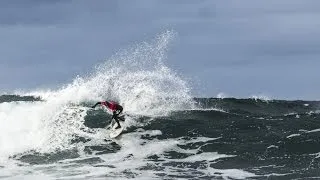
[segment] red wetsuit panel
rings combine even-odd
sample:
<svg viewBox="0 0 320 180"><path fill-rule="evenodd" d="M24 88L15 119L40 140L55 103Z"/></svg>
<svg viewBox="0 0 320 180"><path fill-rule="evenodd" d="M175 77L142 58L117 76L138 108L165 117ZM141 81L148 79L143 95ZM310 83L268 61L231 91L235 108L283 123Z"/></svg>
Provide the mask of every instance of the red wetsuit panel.
<svg viewBox="0 0 320 180"><path fill-rule="evenodd" d="M106 106L107 107L111 110L113 111L117 110L117 104L113 102L110 102L110 103L106 101L102 102L101 103L101 104Z"/></svg>

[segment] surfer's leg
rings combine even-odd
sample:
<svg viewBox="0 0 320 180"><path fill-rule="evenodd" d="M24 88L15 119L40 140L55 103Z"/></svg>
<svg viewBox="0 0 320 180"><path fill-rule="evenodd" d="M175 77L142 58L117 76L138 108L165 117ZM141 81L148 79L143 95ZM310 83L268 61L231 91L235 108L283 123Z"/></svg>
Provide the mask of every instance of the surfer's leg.
<svg viewBox="0 0 320 180"><path fill-rule="evenodd" d="M115 118L115 122L116 121L118 125L115 129L121 128L121 126L119 122L118 118Z"/></svg>
<svg viewBox="0 0 320 180"><path fill-rule="evenodd" d="M122 109L120 110L116 110L116 115L114 116L117 116L118 120L123 121L125 121L125 118L123 114L120 113L122 113Z"/></svg>
<svg viewBox="0 0 320 180"><path fill-rule="evenodd" d="M118 115L115 110L113 113L113 119L117 122L118 126L117 125L116 129L121 128L121 126L118 119Z"/></svg>

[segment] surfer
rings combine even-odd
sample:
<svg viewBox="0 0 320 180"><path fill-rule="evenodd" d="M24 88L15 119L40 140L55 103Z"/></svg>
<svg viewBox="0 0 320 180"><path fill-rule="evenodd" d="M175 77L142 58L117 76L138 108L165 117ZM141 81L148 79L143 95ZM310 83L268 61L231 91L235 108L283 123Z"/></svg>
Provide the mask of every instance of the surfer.
<svg viewBox="0 0 320 180"><path fill-rule="evenodd" d="M119 122L119 120L125 121L124 120L124 118L120 118L119 116L122 111L123 111L123 107L120 105L114 102L110 101L111 102L107 101L101 101L103 102L98 102L93 106L91 107L94 108L98 105L103 105L112 111L113 113L112 119L116 119L114 120L116 121L118 125L115 129L121 128L121 126Z"/></svg>

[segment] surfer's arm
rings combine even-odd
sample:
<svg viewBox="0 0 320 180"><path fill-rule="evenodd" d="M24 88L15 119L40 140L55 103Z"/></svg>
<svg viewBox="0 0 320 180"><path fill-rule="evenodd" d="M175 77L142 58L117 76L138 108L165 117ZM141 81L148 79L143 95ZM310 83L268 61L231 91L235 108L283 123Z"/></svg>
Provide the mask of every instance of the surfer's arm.
<svg viewBox="0 0 320 180"><path fill-rule="evenodd" d="M101 104L101 102L97 102L94 106L91 107L93 108L97 107L96 106Z"/></svg>

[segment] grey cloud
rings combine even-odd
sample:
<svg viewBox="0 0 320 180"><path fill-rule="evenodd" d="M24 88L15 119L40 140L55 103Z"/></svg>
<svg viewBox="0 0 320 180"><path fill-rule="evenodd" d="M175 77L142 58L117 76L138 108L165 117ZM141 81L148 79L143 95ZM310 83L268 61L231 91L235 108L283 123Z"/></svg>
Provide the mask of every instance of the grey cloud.
<svg viewBox="0 0 320 180"><path fill-rule="evenodd" d="M0 25L4 26L17 25L33 25L40 26L57 25L62 24L67 25L79 21L79 19L84 18L82 22L87 21L89 16L93 17L100 13L105 13L102 14L104 18L111 17L113 13L117 10L117 1L113 0L107 1L103 1L99 0L90 2L81 0L77 1L65 0L51 0L39 1L41 0L24 1L20 0L16 1L3 0L5 1L0 1Z"/></svg>
<svg viewBox="0 0 320 180"><path fill-rule="evenodd" d="M110 56L116 51L141 41L150 39L163 30L172 29L176 31L178 35L168 56L167 64L181 73L186 77L200 81L194 91L197 95L197 89L205 88L204 92L206 96L214 96L221 91L234 96L246 96L261 92L266 93L279 97L312 97L307 95L308 89L316 89L320 87L316 82L320 75L317 72L320 42L320 24L318 20L320 16L320 2L316 0L283 0L257 1L253 0L239 1L186 0L182 1L163 0L111 1L98 0L94 1L77 0L69 1L13 1L5 0L0 2L0 66L2 76L0 89L26 87L31 88L41 84L48 84L65 82L78 74L87 71L97 63ZM4 76L11 73L16 74L20 73L25 76L12 75L8 81ZM313 98L320 98L316 93L311 92ZM304 85L294 90L297 83ZM41 77L37 78L40 73Z"/></svg>
<svg viewBox="0 0 320 180"><path fill-rule="evenodd" d="M59 1L55 0L51 1L40 1L36 0L28 1L18 0L16 1L4 0L0 2L0 26L9 25L26 25L30 24L37 25L43 24L47 25L48 24L54 24L61 23L64 19L63 15L67 12L64 6L67 1Z"/></svg>

